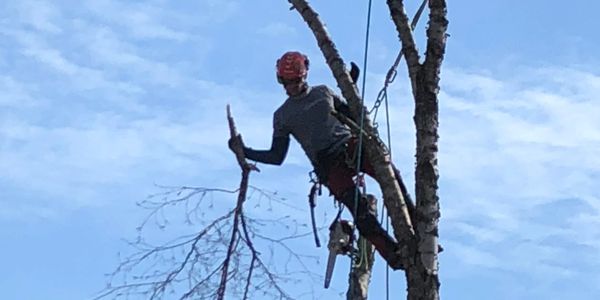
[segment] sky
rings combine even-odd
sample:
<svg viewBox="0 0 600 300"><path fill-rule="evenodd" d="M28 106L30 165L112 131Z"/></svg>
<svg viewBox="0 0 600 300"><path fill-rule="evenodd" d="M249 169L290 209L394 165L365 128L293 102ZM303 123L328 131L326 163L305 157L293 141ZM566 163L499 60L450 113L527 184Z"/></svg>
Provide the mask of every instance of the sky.
<svg viewBox="0 0 600 300"><path fill-rule="evenodd" d="M199 1L127 1L105 0L55 1L5 0L0 5L0 233L1 299L74 300L93 298L107 284L105 274L113 271L119 262L118 254L132 250L125 241L136 237L136 228L148 213L135 204L162 190L159 186L197 186L236 189L240 170L227 146L226 104L230 104L238 127L247 145L261 149L270 146L272 113L286 98L274 75L274 62L285 50L301 50L311 58L310 84L326 84L339 92L308 27L286 1L203 0ZM568 1L448 1L449 36L441 74L439 146L440 241L445 249L440 256L441 296L445 299L595 299L600 298L600 193L594 184L600 177L600 101L600 68L597 12L600 5L593 1ZM306 223L309 162L294 142L282 167L260 165L261 173L251 174L251 185L275 192L288 203L272 209L250 204L250 216L275 219L282 214ZM315 0L310 3L319 12L345 61L363 64L367 1ZM411 188L414 184L414 108L404 60L389 91L393 158ZM365 104L371 106L401 45L384 2L374 0L366 75ZM340 257L330 291L306 280L289 289L296 296L311 288L311 298L344 299L348 262ZM385 268L379 259L375 266L370 299L385 299ZM406 295L403 272L390 272L390 297L397 299ZM316 213L320 223L328 223L336 212L331 200L321 195ZM172 232L148 231L156 241L186 231L182 216L174 213L168 217L177 229ZM325 261L327 249L315 247L310 235L293 244ZM426 14L414 32L419 49L425 49ZM213 200L220 207L234 207L235 197L217 194ZM416 9L418 1L405 1L410 16ZM215 217L217 210L205 210L203 218ZM266 227L263 232L277 236L279 229ZM368 189L377 195L377 185L370 183ZM322 263L311 268L324 272Z"/></svg>

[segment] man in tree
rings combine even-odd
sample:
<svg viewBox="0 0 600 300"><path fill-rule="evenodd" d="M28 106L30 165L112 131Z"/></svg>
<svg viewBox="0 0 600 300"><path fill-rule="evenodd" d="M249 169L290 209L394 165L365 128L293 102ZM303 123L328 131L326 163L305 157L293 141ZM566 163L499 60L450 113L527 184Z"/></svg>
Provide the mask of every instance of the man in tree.
<svg viewBox="0 0 600 300"><path fill-rule="evenodd" d="M275 111L273 119L273 129L272 144L270 150L255 150L244 146L244 153L247 159L269 164L281 165L287 154L291 135L297 140L313 165L321 183L325 184L336 199L345 205L351 212L361 235L368 239L393 269L403 268L395 253L399 245L380 225L366 197L359 192L353 178L357 175L357 138L353 136L349 128L338 120L331 112L335 111L350 116L349 106L326 85L310 86L306 81L310 61L307 56L299 52L292 51L284 54L276 63L277 81L282 84L288 96L287 100ZM373 177L374 172L368 157L362 156L361 170ZM355 83L358 76L358 68L353 64L350 74ZM394 168L400 187L405 191L399 172ZM410 210L414 207L406 198ZM230 144L236 141L232 138Z"/></svg>

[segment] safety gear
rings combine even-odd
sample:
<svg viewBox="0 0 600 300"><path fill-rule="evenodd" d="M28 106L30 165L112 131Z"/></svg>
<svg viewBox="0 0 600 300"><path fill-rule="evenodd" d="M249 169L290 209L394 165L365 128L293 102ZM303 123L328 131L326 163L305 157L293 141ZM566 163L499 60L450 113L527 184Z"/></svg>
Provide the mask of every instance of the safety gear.
<svg viewBox="0 0 600 300"><path fill-rule="evenodd" d="M330 240L328 244L329 253L324 284L324 288L329 288L330 283L335 265L337 255L349 255L353 250L354 232L354 224L347 220L335 220L333 224L330 227Z"/></svg>
<svg viewBox="0 0 600 300"><path fill-rule="evenodd" d="M281 83L288 82L298 82L307 75L309 67L309 60L307 56L299 52L295 51L285 52L281 58L277 60L276 67L278 81Z"/></svg>

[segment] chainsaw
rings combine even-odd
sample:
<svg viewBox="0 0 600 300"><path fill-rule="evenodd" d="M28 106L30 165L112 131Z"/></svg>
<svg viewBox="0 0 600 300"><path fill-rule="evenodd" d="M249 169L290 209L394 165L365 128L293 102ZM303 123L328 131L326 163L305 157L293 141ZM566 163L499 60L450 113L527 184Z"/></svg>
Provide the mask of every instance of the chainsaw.
<svg viewBox="0 0 600 300"><path fill-rule="evenodd" d="M353 230L354 232L354 225L351 221L345 220L336 220L330 227L329 244L328 242L329 255L328 259L324 285L326 289L329 287L336 261L337 255L349 255L354 251L353 247L354 237Z"/></svg>

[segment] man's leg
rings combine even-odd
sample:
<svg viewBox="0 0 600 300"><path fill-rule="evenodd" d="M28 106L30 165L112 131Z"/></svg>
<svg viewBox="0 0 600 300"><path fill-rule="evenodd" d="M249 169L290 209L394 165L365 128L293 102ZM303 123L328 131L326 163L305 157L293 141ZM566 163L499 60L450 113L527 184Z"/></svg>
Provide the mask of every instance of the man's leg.
<svg viewBox="0 0 600 300"><path fill-rule="evenodd" d="M367 197L361 194L357 189L353 181L354 171L343 164L340 164L332 167L329 173L327 184L328 187L337 200L344 204L349 210L353 216L356 225L360 234L371 242L375 248L393 269L401 269L401 261L397 259L396 251L398 246L394 239L381 227L376 217L376 208L371 207L368 202Z"/></svg>
<svg viewBox="0 0 600 300"><path fill-rule="evenodd" d="M402 179L400 172L392 162L391 165L392 169L399 185L401 193L405 201L411 219L414 223L415 214L416 210L415 205ZM375 179L375 173L372 165L366 151L363 151L363 154L361 164L361 171L364 172L371 177ZM348 155L351 157L355 157L358 140L353 138L348 144Z"/></svg>
<svg viewBox="0 0 600 300"><path fill-rule="evenodd" d="M336 198L346 206L353 216L357 227L361 235L371 242L375 248L393 269L398 269L402 268L401 263L396 253L398 246L396 242L380 225L376 217L376 207L370 203L367 196L362 194L354 188L344 191L341 196Z"/></svg>

